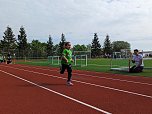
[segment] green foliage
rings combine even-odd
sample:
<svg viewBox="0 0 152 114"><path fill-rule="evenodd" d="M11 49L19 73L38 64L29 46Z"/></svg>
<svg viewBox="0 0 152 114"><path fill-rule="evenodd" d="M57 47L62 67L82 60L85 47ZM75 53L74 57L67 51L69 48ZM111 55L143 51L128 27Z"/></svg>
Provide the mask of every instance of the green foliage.
<svg viewBox="0 0 152 114"><path fill-rule="evenodd" d="M53 55L56 56L58 55L59 45L60 44L57 44L53 46Z"/></svg>
<svg viewBox="0 0 152 114"><path fill-rule="evenodd" d="M116 52L120 52L122 48L123 49L130 49L130 44L128 42L122 41L114 41L112 44L113 51Z"/></svg>
<svg viewBox="0 0 152 114"><path fill-rule="evenodd" d="M15 35L14 35L12 30L11 27L8 26L5 32L4 33L3 40L1 40L1 44L3 48L3 51L8 52L12 52L12 49L13 51L16 47L16 40Z"/></svg>
<svg viewBox="0 0 152 114"><path fill-rule="evenodd" d="M28 47L27 42L27 36L24 28L23 25L20 29L19 33L20 33L18 36L18 41L17 42L18 46L17 46L19 53L20 57L25 57L27 53L27 45Z"/></svg>
<svg viewBox="0 0 152 114"><path fill-rule="evenodd" d="M87 49L87 51L91 51L91 44L87 44L89 45L86 45Z"/></svg>
<svg viewBox="0 0 152 114"><path fill-rule="evenodd" d="M46 48L47 43L46 45L46 43L42 43L38 40L34 40L31 42L31 46L30 46L32 51L33 57L42 57L46 56L45 50Z"/></svg>
<svg viewBox="0 0 152 114"><path fill-rule="evenodd" d="M63 51L65 42L66 42L65 36L62 32L61 39L61 40L59 44L58 55L60 55L61 56Z"/></svg>
<svg viewBox="0 0 152 114"><path fill-rule="evenodd" d="M47 41L46 52L47 52L47 56L53 56L53 44L52 39L50 34L49 36L49 41Z"/></svg>
<svg viewBox="0 0 152 114"><path fill-rule="evenodd" d="M0 49L1 51L3 47L2 42L0 39Z"/></svg>
<svg viewBox="0 0 152 114"><path fill-rule="evenodd" d="M78 45L74 45L73 48L74 51L87 51L87 47L85 45L81 45L77 44Z"/></svg>
<svg viewBox="0 0 152 114"><path fill-rule="evenodd" d="M104 55L111 54L112 52L112 47L109 37L109 35L107 35L104 42L103 51Z"/></svg>
<svg viewBox="0 0 152 114"><path fill-rule="evenodd" d="M99 42L99 39L97 33L94 33L94 39L92 40L91 51L91 56L94 57L99 57L101 54L101 46Z"/></svg>

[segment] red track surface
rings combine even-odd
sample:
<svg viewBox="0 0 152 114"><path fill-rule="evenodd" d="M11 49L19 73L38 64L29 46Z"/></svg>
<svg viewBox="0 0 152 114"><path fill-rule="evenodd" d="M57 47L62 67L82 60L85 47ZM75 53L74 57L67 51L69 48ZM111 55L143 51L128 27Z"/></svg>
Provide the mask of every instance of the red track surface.
<svg viewBox="0 0 152 114"><path fill-rule="evenodd" d="M140 77L136 77L126 76L114 74L102 73L82 71L73 71L73 80L74 86L66 86L67 73L60 75L58 69L54 68L46 67L40 67L21 65L10 65L0 64L0 91L1 89L0 96L0 114L61 114L97 114L102 113L125 114L152 114L152 78Z"/></svg>

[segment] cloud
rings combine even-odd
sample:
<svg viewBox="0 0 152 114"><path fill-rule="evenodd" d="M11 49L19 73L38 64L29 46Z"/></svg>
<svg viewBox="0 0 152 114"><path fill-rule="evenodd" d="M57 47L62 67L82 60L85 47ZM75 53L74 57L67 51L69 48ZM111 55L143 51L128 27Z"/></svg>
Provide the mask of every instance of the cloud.
<svg viewBox="0 0 152 114"><path fill-rule="evenodd" d="M106 34L109 34L112 41L117 40L124 40L130 42L135 46L139 45L131 42L133 38L140 41L143 39L149 43L149 38L151 41L152 19L151 21L152 15L152 1L150 0L91 0L21 0L12 0L14 1L6 0L0 0L0 21L1 25L0 30L0 39L3 35L3 33L8 25L11 27L17 36L19 29L22 25L24 26L28 36L28 40L34 39L38 39L44 41L48 41L48 35L51 34L54 39L55 43L59 42L62 32L65 33L66 38L77 44L78 43L87 43L85 44L91 43L93 37L93 33L96 32L98 33L102 45ZM147 48L146 44L144 47ZM145 39L148 38L148 40Z"/></svg>

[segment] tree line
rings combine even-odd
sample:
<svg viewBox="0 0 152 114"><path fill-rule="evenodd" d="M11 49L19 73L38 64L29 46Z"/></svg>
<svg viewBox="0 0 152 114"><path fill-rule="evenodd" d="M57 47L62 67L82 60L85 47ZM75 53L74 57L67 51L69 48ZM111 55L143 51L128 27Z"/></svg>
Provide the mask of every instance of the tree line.
<svg viewBox="0 0 152 114"><path fill-rule="evenodd" d="M2 40L0 40L0 48L1 52L0 53L2 53L4 54L9 52L13 54L17 57L31 57L35 58L40 57L57 56L56 55L60 56L63 50L63 46L66 41L65 35L63 32L61 35L61 39L59 43L57 44L55 44L53 43L51 35L49 35L48 40L47 42L41 42L38 40L33 40L30 42L28 42L26 32L24 27L22 25L20 28L19 33L16 38L11 27L7 26L7 27L4 33ZM115 41L111 42L110 39L109 35L106 36L102 47L99 41L99 38L97 33L94 33L94 35L91 43L87 45L82 44L84 45L77 44L73 46L72 50L75 51L90 51L91 53L91 57L95 58L98 57L106 57L112 55L113 52L120 52L122 48L123 49L130 49L130 45L128 42L122 41Z"/></svg>

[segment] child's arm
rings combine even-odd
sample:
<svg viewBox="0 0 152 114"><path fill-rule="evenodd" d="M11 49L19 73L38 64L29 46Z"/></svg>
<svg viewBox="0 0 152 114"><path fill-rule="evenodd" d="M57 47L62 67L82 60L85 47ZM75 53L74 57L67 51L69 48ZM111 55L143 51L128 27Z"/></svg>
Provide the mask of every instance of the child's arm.
<svg viewBox="0 0 152 114"><path fill-rule="evenodd" d="M132 63L135 63L134 59L133 61L132 59Z"/></svg>
<svg viewBox="0 0 152 114"><path fill-rule="evenodd" d="M67 64L68 62L68 60L63 54L62 58Z"/></svg>
<svg viewBox="0 0 152 114"><path fill-rule="evenodd" d="M71 58L71 62L74 62L73 58L72 60Z"/></svg>
<svg viewBox="0 0 152 114"><path fill-rule="evenodd" d="M138 67L142 65L142 58L139 62Z"/></svg>
<svg viewBox="0 0 152 114"><path fill-rule="evenodd" d="M66 57L67 51L65 50L63 50L62 55L62 60L66 62L67 63L68 63L68 59Z"/></svg>
<svg viewBox="0 0 152 114"><path fill-rule="evenodd" d="M132 55L132 61L131 59L132 63L135 63L135 57L133 53Z"/></svg>

